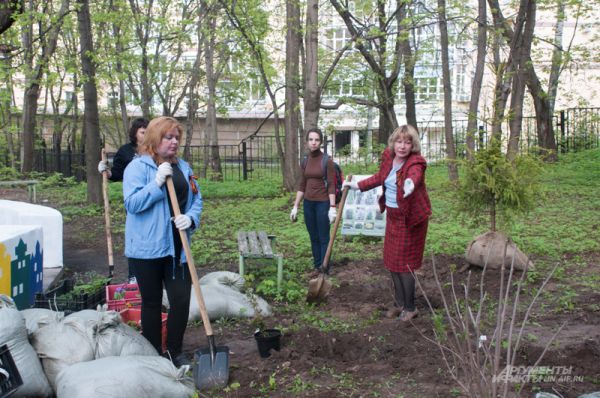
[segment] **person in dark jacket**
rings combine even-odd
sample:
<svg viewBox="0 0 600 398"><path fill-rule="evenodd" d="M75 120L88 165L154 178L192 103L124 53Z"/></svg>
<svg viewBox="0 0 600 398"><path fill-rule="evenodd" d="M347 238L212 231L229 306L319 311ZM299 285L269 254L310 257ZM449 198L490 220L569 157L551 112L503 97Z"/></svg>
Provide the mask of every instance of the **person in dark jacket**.
<svg viewBox="0 0 600 398"><path fill-rule="evenodd" d="M428 226L428 221L431 214L431 206L425 183L426 160L420 155L420 142L417 130L409 125L403 125L394 130L382 155L379 171L375 174L358 182L346 182L342 186L367 191L381 185L384 193L379 199L379 205L382 213L387 209L383 259L385 267L390 271L394 287L394 307L386 315L390 317L398 316L401 321L408 321L417 316L418 312L415 306L415 281L413 272L421 268Z"/></svg>
<svg viewBox="0 0 600 398"><path fill-rule="evenodd" d="M133 120L128 134L130 142L120 147L117 152L113 160L113 166L110 170L106 161L100 161L98 165L98 171L101 175L106 170L108 174L108 178L112 181L122 181L123 177L124 171L127 166L136 155L138 146L143 140L145 132L149 122L144 118L137 118Z"/></svg>
<svg viewBox="0 0 600 398"><path fill-rule="evenodd" d="M137 154L138 145L142 143L149 121L144 118L137 118L132 121L128 134L130 142L120 147L117 152L113 160L113 168L109 170L107 161L100 161L98 165L98 172L101 174L106 171L110 180L115 182L123 180L124 170ZM134 272L132 263L128 261L128 283L137 283Z"/></svg>
<svg viewBox="0 0 600 398"><path fill-rule="evenodd" d="M300 201L304 199L303 207L305 224L310 236L314 268L309 277L313 277L322 271L327 271L321 269L330 238L330 223L334 222L337 215L335 196L335 172L333 161L329 157L326 167L326 176L324 176L323 163L323 153L320 148L323 142L323 134L318 128L312 128L307 131L305 138L307 149L310 151L301 165L302 171L293 208L290 214L290 218L292 222L296 221ZM324 179L327 178L327 186Z"/></svg>
<svg viewBox="0 0 600 398"><path fill-rule="evenodd" d="M178 366L189 363L189 359L181 350L188 319L191 289L191 276L188 269L186 257L179 231L185 231L188 239L199 227L203 204L199 188L189 164L177 156L183 128L175 118L162 116L154 119L150 122L138 155L125 170L123 185L124 204L127 214L125 226L125 254L133 264L142 300L141 319L143 334L161 354L162 339L161 318L163 287L166 291L170 306L167 321L166 345L174 364ZM175 218L165 182L168 178L172 179L181 213Z"/></svg>

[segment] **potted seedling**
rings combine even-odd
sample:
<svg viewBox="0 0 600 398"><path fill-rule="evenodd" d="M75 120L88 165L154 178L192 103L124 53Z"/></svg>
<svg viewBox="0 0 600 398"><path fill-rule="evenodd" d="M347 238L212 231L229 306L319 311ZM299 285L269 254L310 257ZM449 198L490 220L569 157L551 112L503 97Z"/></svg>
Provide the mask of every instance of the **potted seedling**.
<svg viewBox="0 0 600 398"><path fill-rule="evenodd" d="M282 334L279 329L267 328L261 315L259 315L253 319L252 323L255 328L254 336L257 343L259 354L262 358L267 358L271 355L270 350L272 349L279 351L281 347L281 338Z"/></svg>

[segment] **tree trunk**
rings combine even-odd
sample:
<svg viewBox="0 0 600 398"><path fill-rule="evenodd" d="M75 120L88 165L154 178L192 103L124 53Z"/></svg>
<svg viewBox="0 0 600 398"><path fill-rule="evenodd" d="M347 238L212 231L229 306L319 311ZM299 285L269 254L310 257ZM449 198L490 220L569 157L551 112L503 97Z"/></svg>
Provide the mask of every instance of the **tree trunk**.
<svg viewBox="0 0 600 398"><path fill-rule="evenodd" d="M11 0L2 0L0 3L0 34L1 34L11 27L15 20L16 14L22 11L20 2Z"/></svg>
<svg viewBox="0 0 600 398"><path fill-rule="evenodd" d="M115 70L118 77L119 97L118 97L121 119L123 130L126 136L129 129L129 121L126 104L126 97L125 82L123 78L123 67L121 59L118 56L115 63ZM113 34L115 39L115 48L117 55L124 54L125 50L121 41L121 31L118 23L112 23ZM113 12L118 12L118 8L114 4L113 0L110 0L110 7Z"/></svg>
<svg viewBox="0 0 600 398"><path fill-rule="evenodd" d="M451 78L449 66L449 56L448 52L449 44L446 15L446 5L445 0L438 0L438 22L440 30L442 65L443 84L444 92L444 125L447 157L448 161L448 175L451 182L458 182L458 174L456 150L453 133L452 118L452 99Z"/></svg>
<svg viewBox="0 0 600 398"><path fill-rule="evenodd" d="M30 25L25 27L23 31L23 46L26 50L25 57L26 61L26 81L24 97L22 128L21 153L21 170L24 174L33 171L34 140L35 136L37 105L39 97L40 87L39 82L44 74L44 68L55 51L60 30L61 30L63 18L68 11L69 0L62 0L60 9L58 13L56 22L49 28L46 43L41 38L41 54L35 66L33 60L34 56L31 52L33 38L32 27L33 21L30 20ZM27 10L33 13L34 10Z"/></svg>
<svg viewBox="0 0 600 398"><path fill-rule="evenodd" d="M219 153L217 127L216 96L216 90L217 78L215 75L214 64L216 17L210 12L205 23L208 27L207 37L205 37L205 50L206 76L208 92L205 129L208 139L208 144L210 148L209 156L210 156L211 179L218 181L223 181L220 155Z"/></svg>
<svg viewBox="0 0 600 398"><path fill-rule="evenodd" d="M285 135L284 187L291 192L295 189L296 183L299 173L298 158L298 139L300 132L300 108L298 91L300 87L299 74L299 61L301 42L301 31L299 2L293 0L286 0L286 20L288 21L286 35L286 64L285 81L286 115L284 123ZM311 120L304 121L306 128L315 127L318 120L317 80L317 70L313 68L317 67L316 40L317 32L311 31L317 27L313 24L309 25L307 16L307 69L307 89L311 90L308 104L312 112L309 116ZM312 10L307 9L307 13L317 8L315 3ZM312 63L308 66L309 58ZM307 103L305 98L305 108Z"/></svg>
<svg viewBox="0 0 600 398"><path fill-rule="evenodd" d="M486 0L478 0L478 13L477 54L476 63L472 85L468 117L466 142L467 150L467 158L472 161L475 151L475 136L478 131L478 113L479 99L481 92L487 49L487 9Z"/></svg>
<svg viewBox="0 0 600 398"><path fill-rule="evenodd" d="M96 68L91 56L94 52L92 37L91 24L88 0L77 0L79 7L77 13L81 52L82 74L86 79L83 85L84 101L84 129L86 133L85 145L86 149L85 153L87 186L87 198L90 203L102 204L101 183L100 175L97 171L97 165L100 159L100 144L99 119L97 99L96 76Z"/></svg>
<svg viewBox="0 0 600 398"><path fill-rule="evenodd" d="M320 104L320 99L318 93L318 33L319 23L318 0L307 0L306 13L305 46L306 61L304 67L304 126L305 130L318 127ZM297 147L297 139L296 141L296 149Z"/></svg>
<svg viewBox="0 0 600 398"><path fill-rule="evenodd" d="M418 129L416 113L416 102L414 82L416 57L413 54L408 34L406 37L401 39L402 56L404 63L404 74L402 78L402 82L404 89L404 94L406 110L406 119L408 124ZM407 3L403 2L400 8L400 19L403 25L401 30L408 31L409 27L404 25L407 15Z"/></svg>
<svg viewBox="0 0 600 398"><path fill-rule="evenodd" d="M21 166L21 172L26 173L33 171L34 145L34 141L36 121L37 102L39 97L39 93L40 87L38 83L31 82L25 90L24 99L22 125L21 154L20 152Z"/></svg>
<svg viewBox="0 0 600 398"><path fill-rule="evenodd" d="M512 73L510 68L511 64L506 64L501 61L500 54L500 37L496 36L493 41L494 67L496 78L494 90L492 128L491 137L492 141L500 142L502 138L502 124L504 120L504 114L508 97L510 93L510 81ZM496 25L496 30L495 35L498 35L498 25Z"/></svg>
<svg viewBox="0 0 600 398"><path fill-rule="evenodd" d="M563 64L563 53L564 51L562 43L563 39L564 23L566 17L564 0L557 0L557 10L553 50L548 87L548 99L550 112L551 116L554 112L559 79Z"/></svg>
<svg viewBox="0 0 600 398"><path fill-rule="evenodd" d="M338 0L329 0L344 22L355 44L356 48L365 60L376 79L377 106L380 113L380 124L378 138L380 143L386 143L390 134L398 125L394 108L395 102L395 88L400 71L400 67L402 60L402 49L403 35L407 32L401 32L403 24L400 10L402 1L396 1L397 8L390 11L383 0L376 3L377 13L376 17L379 31L385 33L377 35L374 39L366 34L369 30L355 23L356 17L351 14L349 8ZM392 34L391 29L395 29L394 49L388 52L388 34ZM395 25L390 23L395 20ZM387 10L391 13L386 14Z"/></svg>
<svg viewBox="0 0 600 398"><path fill-rule="evenodd" d="M507 147L507 158L512 162L518 154L520 138L522 129L523 105L525 90L526 61L530 56L531 42L533 38L533 23L535 20L535 9L534 0L521 0L519 10L514 29L514 33L511 45L511 61L515 72L513 75L511 95L511 113L509 122L510 132Z"/></svg>
<svg viewBox="0 0 600 398"><path fill-rule="evenodd" d="M523 64L525 67L526 83L532 97L536 114L536 122L539 145L545 156L546 161L555 161L557 158L557 148L552 126L552 120L551 105L549 101L549 95L544 91L537 75L533 67L533 63L530 56L527 56ZM515 32L512 27L506 20L502 14L498 0L488 0L493 17L495 25L509 43L512 43ZM534 0L530 0L530 7L527 12L527 24L535 25L536 9L536 5Z"/></svg>

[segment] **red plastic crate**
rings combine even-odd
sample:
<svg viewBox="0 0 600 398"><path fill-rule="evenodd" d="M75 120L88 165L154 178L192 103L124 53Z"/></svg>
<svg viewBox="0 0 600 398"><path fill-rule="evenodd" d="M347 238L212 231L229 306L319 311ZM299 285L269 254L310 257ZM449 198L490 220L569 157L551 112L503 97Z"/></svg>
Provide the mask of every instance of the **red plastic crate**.
<svg viewBox="0 0 600 398"><path fill-rule="evenodd" d="M137 284L120 284L116 285L106 285L106 302L108 306L108 310L121 311L121 310L133 307L139 307L141 304L141 297L138 286ZM119 293L123 293L122 298L115 299L115 294Z"/></svg>
<svg viewBox="0 0 600 398"><path fill-rule="evenodd" d="M142 330L141 323L141 308L128 308L120 311L121 318L123 323L136 322L137 327L140 331ZM168 313L161 313L162 319L162 333L161 331L162 339L162 348L163 352L166 351L167 327L167 321Z"/></svg>

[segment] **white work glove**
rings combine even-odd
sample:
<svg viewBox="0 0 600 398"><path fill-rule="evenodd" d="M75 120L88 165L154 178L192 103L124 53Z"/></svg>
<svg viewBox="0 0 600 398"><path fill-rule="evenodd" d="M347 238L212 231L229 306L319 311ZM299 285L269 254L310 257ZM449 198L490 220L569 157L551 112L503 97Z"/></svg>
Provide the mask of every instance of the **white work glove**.
<svg viewBox="0 0 600 398"><path fill-rule="evenodd" d="M188 229L192 225L192 221L190 217L186 215L182 214L179 215L173 218L173 221L176 227L180 230L184 230Z"/></svg>
<svg viewBox="0 0 600 398"><path fill-rule="evenodd" d="M295 206L294 206L290 213L290 219L293 223L294 222L297 220L297 216L298 208Z"/></svg>
<svg viewBox="0 0 600 398"><path fill-rule="evenodd" d="M101 160L98 164L98 172L101 174L106 171L107 171L109 177L112 174L108 168L108 162L106 161Z"/></svg>
<svg viewBox="0 0 600 398"><path fill-rule="evenodd" d="M407 178L404 182L404 194L403 198L407 198L414 190L414 183L411 178Z"/></svg>
<svg viewBox="0 0 600 398"><path fill-rule="evenodd" d="M359 189L358 182L356 181L344 181L342 185L342 189L343 189L347 187L352 190L357 190Z"/></svg>
<svg viewBox="0 0 600 398"><path fill-rule="evenodd" d="M155 181L160 188L164 184L166 180L167 176L172 176L173 172L171 164L168 162L163 162L158 166L158 170L155 179Z"/></svg>
<svg viewBox="0 0 600 398"><path fill-rule="evenodd" d="M328 214L328 216L330 224L335 222L335 220L337 216L337 211L336 207L330 207Z"/></svg>

